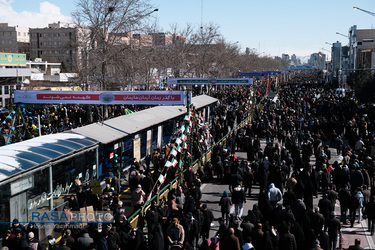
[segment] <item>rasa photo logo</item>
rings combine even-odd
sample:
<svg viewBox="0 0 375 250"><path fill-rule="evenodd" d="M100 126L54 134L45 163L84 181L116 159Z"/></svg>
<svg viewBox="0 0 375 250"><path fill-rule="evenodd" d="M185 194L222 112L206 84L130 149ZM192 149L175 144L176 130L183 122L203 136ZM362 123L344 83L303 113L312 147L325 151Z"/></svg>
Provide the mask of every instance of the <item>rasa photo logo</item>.
<svg viewBox="0 0 375 250"><path fill-rule="evenodd" d="M51 212L32 212L29 216L29 222L36 223L62 223L66 224L73 223L112 223L114 220L113 213L110 211L89 211L85 212L77 211L53 211Z"/></svg>

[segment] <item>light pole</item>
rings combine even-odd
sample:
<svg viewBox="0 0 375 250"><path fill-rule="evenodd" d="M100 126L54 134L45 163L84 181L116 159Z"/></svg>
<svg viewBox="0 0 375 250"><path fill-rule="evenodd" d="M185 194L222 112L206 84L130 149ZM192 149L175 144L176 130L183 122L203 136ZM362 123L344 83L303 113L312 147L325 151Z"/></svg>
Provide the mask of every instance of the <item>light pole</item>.
<svg viewBox="0 0 375 250"><path fill-rule="evenodd" d="M349 38L347 35L342 34L338 32L335 33L338 35L340 35L344 37Z"/></svg>
<svg viewBox="0 0 375 250"><path fill-rule="evenodd" d="M373 16L375 16L375 13L373 12L368 11L360 8L358 7L353 7L354 10L359 10Z"/></svg>

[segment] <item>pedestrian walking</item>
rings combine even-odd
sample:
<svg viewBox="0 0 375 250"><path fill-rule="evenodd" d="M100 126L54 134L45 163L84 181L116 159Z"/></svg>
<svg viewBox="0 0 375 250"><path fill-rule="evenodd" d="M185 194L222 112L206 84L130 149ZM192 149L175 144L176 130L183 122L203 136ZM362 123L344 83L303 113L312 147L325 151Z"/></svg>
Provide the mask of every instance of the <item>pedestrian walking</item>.
<svg viewBox="0 0 375 250"><path fill-rule="evenodd" d="M230 210L232 205L232 201L228 194L228 192L226 189L223 193L223 195L220 200L219 202L219 206L221 206L221 208L222 218L226 221L226 225L228 225L229 221Z"/></svg>
<svg viewBox="0 0 375 250"><path fill-rule="evenodd" d="M370 202L366 204L364 211L364 213L367 217L368 221L368 231L370 231L371 235L374 235L375 219L375 196L371 196L370 201Z"/></svg>
<svg viewBox="0 0 375 250"><path fill-rule="evenodd" d="M282 198L282 194L279 188L275 187L275 186L272 182L269 186L268 193L268 200L269 198L271 205L274 207L272 208L276 208L277 202L279 202Z"/></svg>
<svg viewBox="0 0 375 250"><path fill-rule="evenodd" d="M235 208L235 216L237 219L241 219L243 212L243 206L245 202L246 204L246 194L243 188L239 185L236 187L235 187L232 193L232 203L234 204Z"/></svg>

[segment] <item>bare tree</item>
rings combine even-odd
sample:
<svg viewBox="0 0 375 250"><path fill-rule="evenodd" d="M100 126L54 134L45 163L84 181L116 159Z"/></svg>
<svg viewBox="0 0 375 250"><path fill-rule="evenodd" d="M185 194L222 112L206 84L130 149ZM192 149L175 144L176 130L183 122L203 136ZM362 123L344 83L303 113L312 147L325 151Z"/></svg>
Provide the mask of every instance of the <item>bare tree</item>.
<svg viewBox="0 0 375 250"><path fill-rule="evenodd" d="M88 82L90 81L95 85L97 85L97 89L104 90L108 89L111 82L117 81L117 70L115 70L116 62L124 49L132 49L132 32L141 30L150 14L157 10L146 0L78 0L77 5L77 9L72 15L75 22L76 26L82 30L78 46L82 55L81 72Z"/></svg>

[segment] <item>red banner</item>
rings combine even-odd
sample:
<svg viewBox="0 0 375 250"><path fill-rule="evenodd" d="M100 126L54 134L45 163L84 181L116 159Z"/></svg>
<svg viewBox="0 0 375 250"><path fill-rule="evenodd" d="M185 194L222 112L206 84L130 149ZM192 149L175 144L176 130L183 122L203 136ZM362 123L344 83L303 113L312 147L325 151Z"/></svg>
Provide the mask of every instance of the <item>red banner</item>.
<svg viewBox="0 0 375 250"><path fill-rule="evenodd" d="M14 96L14 103L32 103L34 104L38 103L61 104L96 104L100 105L111 104L124 104L147 105L185 105L187 102L186 92L182 91L105 91L101 92L89 91L28 91L16 90Z"/></svg>

